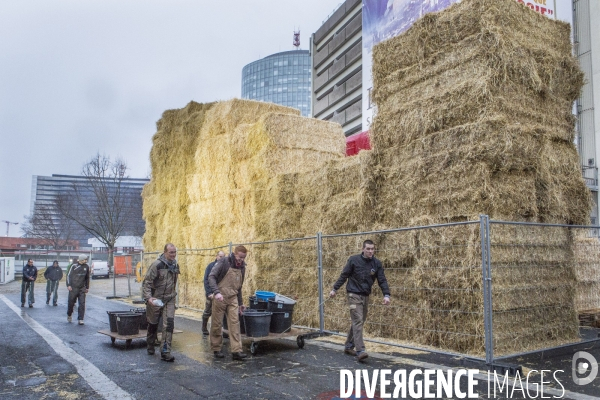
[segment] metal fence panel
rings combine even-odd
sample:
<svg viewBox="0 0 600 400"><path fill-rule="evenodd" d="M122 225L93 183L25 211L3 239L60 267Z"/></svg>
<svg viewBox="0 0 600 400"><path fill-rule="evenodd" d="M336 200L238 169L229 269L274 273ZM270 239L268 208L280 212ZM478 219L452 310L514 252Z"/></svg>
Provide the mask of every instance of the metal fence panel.
<svg viewBox="0 0 600 400"><path fill-rule="evenodd" d="M369 316L365 325L365 335L374 340L402 343L409 347L432 348L445 352L482 356L484 352L482 277L479 222L466 224L447 224L443 226L422 227L349 236L328 235L323 237L323 266L325 293L329 292L338 278L349 256L360 253L363 240L370 239L376 243L376 255L382 262L392 297L392 304L387 307L382 304L382 294L378 286L374 285L369 307ZM328 331L346 332L350 325L350 321L345 296L337 296L325 304L325 326Z"/></svg>
<svg viewBox="0 0 600 400"><path fill-rule="evenodd" d="M581 341L579 330L578 309L591 301L581 297L578 304L578 294L585 294L585 284L581 286L586 277L598 284L598 258L600 251L598 239L587 238L591 232L589 227L510 223L491 220L490 229L490 247L492 276L493 338L495 355L500 358Z"/></svg>

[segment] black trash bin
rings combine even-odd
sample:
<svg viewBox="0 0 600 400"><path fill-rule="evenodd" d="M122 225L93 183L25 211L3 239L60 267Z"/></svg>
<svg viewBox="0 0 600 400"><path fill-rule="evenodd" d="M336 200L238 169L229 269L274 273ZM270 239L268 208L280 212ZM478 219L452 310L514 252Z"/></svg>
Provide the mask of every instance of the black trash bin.
<svg viewBox="0 0 600 400"><path fill-rule="evenodd" d="M118 331L117 326L116 316L120 314L128 314L132 313L129 311L107 311L108 317L109 317L109 321L110 331L112 332L116 332Z"/></svg>
<svg viewBox="0 0 600 400"><path fill-rule="evenodd" d="M294 314L291 311L287 312L273 312L271 317L270 328L270 332L275 333L280 333L289 332L291 328L292 324L292 314Z"/></svg>
<svg viewBox="0 0 600 400"><path fill-rule="evenodd" d="M268 336L270 327L272 313L265 311L257 311L253 312L245 313L242 318L244 319L245 323L246 336L251 337L259 337Z"/></svg>
<svg viewBox="0 0 600 400"><path fill-rule="evenodd" d="M133 314L134 313L140 314L140 325L139 329L142 330L147 330L148 324L146 310L145 308L135 308L130 310Z"/></svg>
<svg viewBox="0 0 600 400"><path fill-rule="evenodd" d="M250 309L256 310L260 310L264 311L267 310L268 306L268 300L258 298L255 296L251 296L250 295L249 300Z"/></svg>
<svg viewBox="0 0 600 400"><path fill-rule="evenodd" d="M117 328L118 334L123 336L134 335L139 334L139 330L140 320L141 315L137 313L130 313L126 314L117 314L116 316Z"/></svg>
<svg viewBox="0 0 600 400"><path fill-rule="evenodd" d="M295 304L286 303L282 301L269 300L268 305L267 311L274 312L292 312Z"/></svg>

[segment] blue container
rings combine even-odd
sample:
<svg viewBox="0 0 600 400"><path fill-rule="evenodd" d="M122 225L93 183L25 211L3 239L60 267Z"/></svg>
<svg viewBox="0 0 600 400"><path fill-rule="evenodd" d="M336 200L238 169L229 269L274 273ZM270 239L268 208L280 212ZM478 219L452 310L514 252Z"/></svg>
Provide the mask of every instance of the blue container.
<svg viewBox="0 0 600 400"><path fill-rule="evenodd" d="M255 294L257 299L267 301L271 299L274 299L276 295L277 294L273 292L261 291L256 291Z"/></svg>

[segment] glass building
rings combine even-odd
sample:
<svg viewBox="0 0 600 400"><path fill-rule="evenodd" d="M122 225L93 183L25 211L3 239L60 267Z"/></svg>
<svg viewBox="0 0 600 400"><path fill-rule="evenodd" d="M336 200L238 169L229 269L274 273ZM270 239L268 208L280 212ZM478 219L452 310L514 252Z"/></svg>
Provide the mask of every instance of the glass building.
<svg viewBox="0 0 600 400"><path fill-rule="evenodd" d="M270 102L299 109L302 116L310 116L311 104L311 72L309 50L294 50L274 54L246 65L242 71L242 98Z"/></svg>

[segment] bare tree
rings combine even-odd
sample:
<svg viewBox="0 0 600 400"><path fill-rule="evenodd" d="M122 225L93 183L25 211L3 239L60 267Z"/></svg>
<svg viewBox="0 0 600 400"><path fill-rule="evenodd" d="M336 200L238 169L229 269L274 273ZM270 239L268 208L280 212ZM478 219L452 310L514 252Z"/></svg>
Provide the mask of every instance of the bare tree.
<svg viewBox="0 0 600 400"><path fill-rule="evenodd" d="M62 217L57 210L56 203L53 201L48 204L36 204L33 215L25 217L26 221L22 226L22 230L27 237L38 238L45 244L52 247L54 250L58 251L66 249L72 244L75 231L75 224L70 220Z"/></svg>
<svg viewBox="0 0 600 400"><path fill-rule="evenodd" d="M85 181L73 185L70 191L60 195L57 203L59 212L66 218L75 222L107 247L109 254L109 265L113 266L113 259L115 244L119 237L129 234L143 234L143 226L140 190L133 190L127 184L127 164L122 160L118 159L113 162L108 157L97 154L84 165L82 171Z"/></svg>

